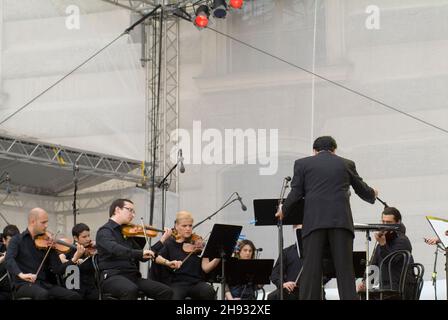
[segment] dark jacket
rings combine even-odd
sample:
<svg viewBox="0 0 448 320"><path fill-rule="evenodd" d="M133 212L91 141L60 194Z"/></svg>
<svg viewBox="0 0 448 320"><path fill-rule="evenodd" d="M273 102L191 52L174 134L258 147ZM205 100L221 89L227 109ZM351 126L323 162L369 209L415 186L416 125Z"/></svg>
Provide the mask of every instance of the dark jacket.
<svg viewBox="0 0 448 320"><path fill-rule="evenodd" d="M377 245L374 254L371 264L375 265L379 267L384 258L390 254L397 251L402 250L406 250L412 253L412 246L408 238L405 234L405 228L402 223L400 230L393 233L393 237L389 240L386 240L386 244L383 246ZM403 261L401 257L390 261L391 267L392 289L398 289L398 286L403 265ZM382 270L383 288L390 288L389 274L388 267L388 261L385 261ZM414 263L412 255L411 257L410 264Z"/></svg>
<svg viewBox="0 0 448 320"><path fill-rule="evenodd" d="M299 259L297 248L297 244L295 244L283 249L283 277L284 282L296 281L298 274L301 269L303 264L302 259ZM272 271L270 279L275 286L279 289L280 283L280 261L281 260L277 259Z"/></svg>
<svg viewBox="0 0 448 320"><path fill-rule="evenodd" d="M352 186L357 195L362 199L370 203L375 203L375 197L374 190L367 185L358 174L354 162L350 160L340 157L327 151L322 151L316 155L296 160L294 167L294 174L291 186L291 191L288 196L283 205L283 211L285 215L289 214L293 206L303 198L305 199L304 210L304 216L302 233L302 237L305 237L315 230L319 229L334 228L341 228L346 229L352 232L354 237L353 219L350 204L350 193L349 188Z"/></svg>

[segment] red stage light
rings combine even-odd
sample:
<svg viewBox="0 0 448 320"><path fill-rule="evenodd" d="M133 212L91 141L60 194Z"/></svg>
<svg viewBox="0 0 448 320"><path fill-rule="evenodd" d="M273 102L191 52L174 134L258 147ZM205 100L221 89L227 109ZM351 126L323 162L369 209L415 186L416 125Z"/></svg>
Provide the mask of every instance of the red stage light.
<svg viewBox="0 0 448 320"><path fill-rule="evenodd" d="M195 25L198 27L203 28L207 27L209 21L206 15L202 14L196 16L195 21Z"/></svg>
<svg viewBox="0 0 448 320"><path fill-rule="evenodd" d="M243 5L243 0L230 0L230 6L236 9L240 9Z"/></svg>

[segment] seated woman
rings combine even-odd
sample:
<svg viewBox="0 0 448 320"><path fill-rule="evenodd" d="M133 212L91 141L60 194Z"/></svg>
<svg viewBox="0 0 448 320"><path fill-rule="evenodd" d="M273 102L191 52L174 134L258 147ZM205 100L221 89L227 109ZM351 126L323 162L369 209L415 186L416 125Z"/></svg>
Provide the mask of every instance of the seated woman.
<svg viewBox="0 0 448 320"><path fill-rule="evenodd" d="M243 285L226 286L226 291L225 295L227 300L256 300L256 291L263 286L248 284ZM236 253L235 257L239 259L246 260L250 260L255 258L255 254L256 250L255 246L253 242L249 240L243 240L239 242L238 249L239 249Z"/></svg>
<svg viewBox="0 0 448 320"><path fill-rule="evenodd" d="M214 269L219 263L220 259L214 259L210 261L208 258L199 258L200 250L190 252L191 250L189 243L193 234L192 229L193 221L193 217L191 213L186 211L181 211L176 214L175 229L176 237L166 240L156 259L157 264L163 264L168 261L175 261L175 270L170 270L169 283L174 293L173 300L181 300L187 297L200 300L212 300L216 299L215 291L211 285L204 281L204 273L208 273Z"/></svg>

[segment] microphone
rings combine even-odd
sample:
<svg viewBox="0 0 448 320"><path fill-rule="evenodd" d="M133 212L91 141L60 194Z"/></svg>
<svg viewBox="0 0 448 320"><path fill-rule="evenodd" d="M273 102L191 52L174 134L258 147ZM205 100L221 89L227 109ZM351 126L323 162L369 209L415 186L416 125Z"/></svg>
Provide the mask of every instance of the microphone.
<svg viewBox="0 0 448 320"><path fill-rule="evenodd" d="M242 199L236 191L235 193L237 197L237 200L240 202L242 210L245 211L247 210L247 208L242 201Z"/></svg>
<svg viewBox="0 0 448 320"><path fill-rule="evenodd" d="M290 180L291 182L291 177L289 176L285 177L284 179L289 182Z"/></svg>
<svg viewBox="0 0 448 320"><path fill-rule="evenodd" d="M6 173L5 184L6 182L6 191L9 195L11 193L10 178L9 173Z"/></svg>
<svg viewBox="0 0 448 320"><path fill-rule="evenodd" d="M179 149L178 154L178 160L180 163L180 170L179 168L180 173L184 173L185 172L185 168L183 162L184 159L182 155L182 149Z"/></svg>
<svg viewBox="0 0 448 320"><path fill-rule="evenodd" d="M254 251L261 252L263 251L263 248L258 248Z"/></svg>

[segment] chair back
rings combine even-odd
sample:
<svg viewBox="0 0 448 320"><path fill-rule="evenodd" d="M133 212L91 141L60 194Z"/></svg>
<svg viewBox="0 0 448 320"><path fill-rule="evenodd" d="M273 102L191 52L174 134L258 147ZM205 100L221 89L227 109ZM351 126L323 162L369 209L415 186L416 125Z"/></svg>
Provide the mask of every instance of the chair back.
<svg viewBox="0 0 448 320"><path fill-rule="evenodd" d="M419 300L420 296L423 286L424 266L419 263L414 263L410 265L408 272L408 276L406 280L404 292L405 299L410 300Z"/></svg>
<svg viewBox="0 0 448 320"><path fill-rule="evenodd" d="M400 298L404 298L403 297L404 290L410 264L411 260L411 253L406 250L398 250L387 255L381 262L379 268L379 277L380 289L384 290L385 289L392 291L396 291Z"/></svg>
<svg viewBox="0 0 448 320"><path fill-rule="evenodd" d="M99 295L98 299L101 300L103 300L102 288L101 283L101 272L99 268L98 261L98 254L96 254L91 257L95 275L94 277L95 279L95 286L97 287Z"/></svg>

